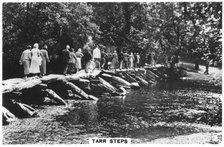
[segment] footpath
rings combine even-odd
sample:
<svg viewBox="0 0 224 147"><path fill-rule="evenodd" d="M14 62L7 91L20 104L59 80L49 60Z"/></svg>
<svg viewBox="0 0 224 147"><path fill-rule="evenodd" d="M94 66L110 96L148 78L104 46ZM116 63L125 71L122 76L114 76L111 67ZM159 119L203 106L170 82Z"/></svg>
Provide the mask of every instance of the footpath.
<svg viewBox="0 0 224 147"><path fill-rule="evenodd" d="M187 75L189 76L185 77L185 79L196 80L212 83L213 83L217 86L221 86L222 84L222 69L218 67L209 67L209 73L208 75L204 74L205 68L205 66L201 65L199 65L199 70L197 71L194 70L194 64L181 61L180 63L180 67L182 67L187 70Z"/></svg>

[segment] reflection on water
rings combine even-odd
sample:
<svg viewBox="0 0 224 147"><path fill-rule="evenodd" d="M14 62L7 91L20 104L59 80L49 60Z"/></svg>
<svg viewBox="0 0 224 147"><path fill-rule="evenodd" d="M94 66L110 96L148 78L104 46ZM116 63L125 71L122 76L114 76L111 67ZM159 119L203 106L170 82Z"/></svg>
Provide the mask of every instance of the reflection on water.
<svg viewBox="0 0 224 147"><path fill-rule="evenodd" d="M155 124L161 122L171 122L178 121L182 122L207 124L212 123L208 121L212 116L207 108L208 94L208 90L217 93L221 93L221 87L217 87L206 85L198 85L200 82L184 81L184 85L181 80L174 82L165 82L138 90L129 90L128 94L124 97L112 97L104 94L97 102L91 101L81 101L73 105L74 109L66 115L57 117L56 121L60 122L65 128L78 128L83 131L78 134L88 134L101 133L103 137L124 137L149 138L153 139L164 136L170 136L170 132L174 135L195 132L195 130L190 130L183 127L175 127L175 128L164 126L157 127ZM195 110L193 114L186 115L185 113L191 110ZM211 106L216 107L216 104L212 103ZM216 101L220 102L219 97ZM201 113L194 113L199 111Z"/></svg>

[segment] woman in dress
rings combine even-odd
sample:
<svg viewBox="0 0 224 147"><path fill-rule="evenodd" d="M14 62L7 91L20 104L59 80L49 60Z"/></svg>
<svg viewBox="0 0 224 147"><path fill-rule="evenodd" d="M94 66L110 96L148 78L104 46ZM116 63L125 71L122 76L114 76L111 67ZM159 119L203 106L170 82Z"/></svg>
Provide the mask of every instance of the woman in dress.
<svg viewBox="0 0 224 147"><path fill-rule="evenodd" d="M116 66L118 62L118 56L116 50L115 50L112 56L111 67L111 69L115 69Z"/></svg>
<svg viewBox="0 0 224 147"><path fill-rule="evenodd" d="M75 52L74 54L74 50L72 47L69 54L69 61L68 70L68 74L72 74L76 73L77 62L77 58Z"/></svg>
<svg viewBox="0 0 224 147"><path fill-rule="evenodd" d="M134 66L134 56L132 51L129 57L130 67L131 68L135 67Z"/></svg>
<svg viewBox="0 0 224 147"><path fill-rule="evenodd" d="M43 49L40 50L41 55L40 53L42 60L40 68L41 72L41 76L44 76L46 73L46 62L50 62L47 50L48 49L47 45L44 45Z"/></svg>
<svg viewBox="0 0 224 147"><path fill-rule="evenodd" d="M81 60L84 55L82 54L82 50L80 47L76 53L77 61L77 73L82 67Z"/></svg>
<svg viewBox="0 0 224 147"><path fill-rule="evenodd" d="M41 59L42 61L40 53L39 46L36 42L34 45L34 47L31 51L31 62L30 69L30 73L35 76L35 75L39 75L40 77L40 71Z"/></svg>
<svg viewBox="0 0 224 147"><path fill-rule="evenodd" d="M31 46L29 45L26 50L24 50L21 56L20 61L19 61L22 66L23 64L24 72L24 78L27 79L27 77L29 74L30 63L31 55L31 50L30 52Z"/></svg>

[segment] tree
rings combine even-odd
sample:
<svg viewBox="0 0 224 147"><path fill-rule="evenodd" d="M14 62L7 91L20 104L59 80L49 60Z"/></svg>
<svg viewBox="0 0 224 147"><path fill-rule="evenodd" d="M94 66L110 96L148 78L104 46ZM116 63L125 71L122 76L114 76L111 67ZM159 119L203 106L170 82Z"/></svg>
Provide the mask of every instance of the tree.
<svg viewBox="0 0 224 147"><path fill-rule="evenodd" d="M47 44L50 50L49 51L51 55L60 54L60 50L64 48L67 43L76 49L84 45L88 35L92 35L97 37L99 31L98 27L95 23L91 22L92 12L92 7L84 3L4 3L3 6L3 59L4 63L3 67L5 72L3 74L8 76L12 76L12 73L22 73L15 70L22 71L18 63L21 54L28 44L33 45L36 41L42 46L43 44Z"/></svg>
<svg viewBox="0 0 224 147"><path fill-rule="evenodd" d="M83 48L89 38L92 38L94 42L107 46L114 46L109 48L116 49L118 53L124 49L128 51L139 52L143 58L152 52L156 52L157 62L164 62L167 56L170 56L177 52L186 55L209 53L220 56L222 52L221 44L222 32L222 2L183 2L175 3L171 2L153 3L134 3L3 3L3 72L8 71L3 76L13 73L19 73L20 69L18 62L21 53L28 44L31 45L37 42L41 45L46 44L49 46L49 52L53 59L57 60L61 50L68 44L74 49Z"/></svg>

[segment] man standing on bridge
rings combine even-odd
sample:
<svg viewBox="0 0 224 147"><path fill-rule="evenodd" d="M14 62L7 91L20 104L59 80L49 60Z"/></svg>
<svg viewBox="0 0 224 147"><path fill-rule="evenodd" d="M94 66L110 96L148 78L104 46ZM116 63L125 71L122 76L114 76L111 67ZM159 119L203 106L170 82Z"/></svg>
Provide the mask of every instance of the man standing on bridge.
<svg viewBox="0 0 224 147"><path fill-rule="evenodd" d="M69 52L70 46L68 45L66 45L66 49L62 50L62 59L64 68L63 73L65 76L67 73L69 64L70 54L70 50Z"/></svg>

